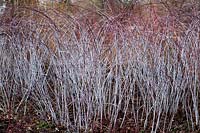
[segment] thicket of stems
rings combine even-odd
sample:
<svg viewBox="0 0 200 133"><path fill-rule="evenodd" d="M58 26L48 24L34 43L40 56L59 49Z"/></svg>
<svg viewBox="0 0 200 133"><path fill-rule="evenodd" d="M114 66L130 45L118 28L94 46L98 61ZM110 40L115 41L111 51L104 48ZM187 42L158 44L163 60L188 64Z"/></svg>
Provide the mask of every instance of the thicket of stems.
<svg viewBox="0 0 200 133"><path fill-rule="evenodd" d="M49 120L58 125L63 125L70 131L83 131L87 132L92 129L99 128L105 128L102 121L108 121L107 129L111 131L117 124L122 127L127 120L133 120L134 126L137 130L150 128L151 132L162 131L170 131L175 120L179 119L178 114L182 114L181 118L187 119L188 127L192 130L200 127L199 111L199 95L200 79L199 75L200 61L199 57L200 43L198 11L194 13L189 24L186 25L173 16L158 17L155 23L150 19L143 23L136 17L131 16L134 21L129 21L125 23L126 18L122 15L116 16L106 16L102 17L96 22L92 24L85 19L72 17L65 13L54 9L44 11L40 9L25 7L15 9L22 14L15 15L7 24L5 17L2 17L1 25L0 64L0 111L6 114L10 114L14 115L23 110L24 115L28 114L30 105L41 119ZM84 24L79 21L80 19L86 22ZM124 18L124 24L119 18ZM23 12L29 12L27 15Z"/></svg>

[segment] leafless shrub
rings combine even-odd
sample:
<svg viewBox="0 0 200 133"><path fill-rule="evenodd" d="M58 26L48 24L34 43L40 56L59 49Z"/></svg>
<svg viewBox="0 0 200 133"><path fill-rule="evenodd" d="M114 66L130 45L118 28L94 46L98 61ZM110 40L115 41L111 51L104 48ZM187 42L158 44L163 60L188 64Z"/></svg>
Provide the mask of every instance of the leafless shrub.
<svg viewBox="0 0 200 133"><path fill-rule="evenodd" d="M193 131L199 124L199 69L200 65L199 54L199 19L191 19L191 23L186 26L181 24L174 16L162 16L157 18L155 23L147 19L146 23L140 23L139 18L131 16L133 21L125 21L119 18L127 19L121 14L114 16L111 14L102 14L101 18L97 22L91 23L81 23L78 19L60 11L52 9L44 11L41 9L26 7L18 7L18 11L27 11L31 14L25 14L13 17L8 23L2 23L0 27L4 36L0 46L0 109L5 113L10 112L12 114L17 113L22 107L25 116L28 101L35 107L35 111L42 119L49 120L58 125L63 125L70 131L84 131L95 130L95 126L102 129L104 128L103 121L107 122L107 130L110 131L118 125L122 128L129 115L134 122L135 127L145 129L150 128L151 132L162 131L170 131L173 125L174 120L179 119L176 116L179 111L186 117L189 126ZM86 22L91 17L83 18L80 19Z"/></svg>

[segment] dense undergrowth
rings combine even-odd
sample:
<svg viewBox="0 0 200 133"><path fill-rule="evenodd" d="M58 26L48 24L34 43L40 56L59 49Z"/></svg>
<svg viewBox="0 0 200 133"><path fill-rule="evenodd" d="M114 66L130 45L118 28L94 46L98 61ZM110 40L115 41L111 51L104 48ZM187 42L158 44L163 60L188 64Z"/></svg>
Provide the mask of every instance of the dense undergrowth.
<svg viewBox="0 0 200 133"><path fill-rule="evenodd" d="M28 116L43 120L57 126L63 126L67 132L106 132L128 131L137 132L141 131L152 132L166 132L177 130L177 125L184 124L185 131L192 131L200 129L200 120L199 116L200 110L199 104L200 96L200 74L199 70L200 66L200 13L194 5L190 5L191 11L185 12L178 10L171 10L161 15L158 15L156 8L148 4L142 11L150 13L142 18L135 9L135 7L127 7L116 14L109 7L107 11L83 10L77 14L71 14L55 8L48 8L44 9L30 6L24 6L8 7L7 12L1 17L0 26L1 37L0 52L0 112L5 118L12 119L18 119L24 116Z"/></svg>

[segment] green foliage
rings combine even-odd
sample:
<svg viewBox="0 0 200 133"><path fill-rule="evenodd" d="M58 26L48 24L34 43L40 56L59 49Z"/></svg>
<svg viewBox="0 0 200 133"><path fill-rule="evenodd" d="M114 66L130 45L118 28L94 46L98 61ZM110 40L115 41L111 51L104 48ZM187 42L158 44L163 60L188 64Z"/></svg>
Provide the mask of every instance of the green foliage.
<svg viewBox="0 0 200 133"><path fill-rule="evenodd" d="M45 121L38 121L36 125L36 127L38 130L43 129L53 128L54 126L54 125Z"/></svg>
<svg viewBox="0 0 200 133"><path fill-rule="evenodd" d="M13 4L14 4L15 0L13 0L9 1Z"/></svg>

